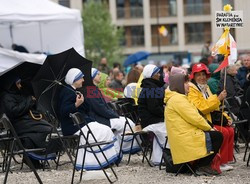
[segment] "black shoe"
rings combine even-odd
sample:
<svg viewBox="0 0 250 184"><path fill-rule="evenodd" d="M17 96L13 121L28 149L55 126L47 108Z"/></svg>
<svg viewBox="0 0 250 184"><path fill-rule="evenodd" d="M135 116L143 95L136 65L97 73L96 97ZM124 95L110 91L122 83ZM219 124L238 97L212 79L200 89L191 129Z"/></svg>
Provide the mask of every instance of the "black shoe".
<svg viewBox="0 0 250 184"><path fill-rule="evenodd" d="M196 174L199 175L211 176L212 175L217 175L221 174L219 173L215 170L214 170L209 166L203 166L205 167L200 167L196 170Z"/></svg>
<svg viewBox="0 0 250 184"><path fill-rule="evenodd" d="M37 160L30 158L30 160L32 163L35 169L43 169L43 165ZM31 165L27 163L29 162L25 161L27 160L23 158L23 163L25 163L31 170Z"/></svg>

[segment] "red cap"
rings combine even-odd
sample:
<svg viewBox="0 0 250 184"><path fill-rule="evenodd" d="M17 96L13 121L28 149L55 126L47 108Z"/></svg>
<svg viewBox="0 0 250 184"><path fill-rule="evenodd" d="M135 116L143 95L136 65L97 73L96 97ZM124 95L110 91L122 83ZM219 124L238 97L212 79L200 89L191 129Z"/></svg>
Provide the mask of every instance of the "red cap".
<svg viewBox="0 0 250 184"><path fill-rule="evenodd" d="M211 74L208 69L206 65L202 63L196 63L198 64L194 64L192 68L192 73L191 71L190 79L193 79L194 78L194 74L198 72L205 71L205 72L207 76L207 78L209 78Z"/></svg>

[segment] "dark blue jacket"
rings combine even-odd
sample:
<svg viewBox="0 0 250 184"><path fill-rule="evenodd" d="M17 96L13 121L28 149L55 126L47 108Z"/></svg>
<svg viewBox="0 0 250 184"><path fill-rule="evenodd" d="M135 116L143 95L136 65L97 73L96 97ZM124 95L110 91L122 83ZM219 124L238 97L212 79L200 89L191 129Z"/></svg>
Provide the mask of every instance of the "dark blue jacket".
<svg viewBox="0 0 250 184"><path fill-rule="evenodd" d="M90 109L89 108L87 104L85 102L77 108L75 106L76 99L76 95L75 91L71 86L67 85L67 87L63 87L60 93L58 101L59 102L58 107L59 113L58 111L58 116L60 121L63 134L64 135L72 135L78 131L79 129L76 125L75 127L72 120L69 116L71 112L72 113L78 112L82 113L83 117L87 123L94 121L94 120L89 114ZM81 124L81 127L85 126L83 125L85 124Z"/></svg>
<svg viewBox="0 0 250 184"><path fill-rule="evenodd" d="M246 82L247 82L246 78L248 71L248 69L247 68L243 66L244 67L239 68L239 69L236 76L238 79L240 83L240 87L243 89Z"/></svg>
<svg viewBox="0 0 250 184"><path fill-rule="evenodd" d="M119 118L118 114L111 109L107 104L104 99L99 89L95 86L90 86L92 87L87 87L87 98L84 98L91 107L91 109L90 113L91 117L95 118L95 119L97 122L108 126L111 127L110 123L110 119L115 118Z"/></svg>

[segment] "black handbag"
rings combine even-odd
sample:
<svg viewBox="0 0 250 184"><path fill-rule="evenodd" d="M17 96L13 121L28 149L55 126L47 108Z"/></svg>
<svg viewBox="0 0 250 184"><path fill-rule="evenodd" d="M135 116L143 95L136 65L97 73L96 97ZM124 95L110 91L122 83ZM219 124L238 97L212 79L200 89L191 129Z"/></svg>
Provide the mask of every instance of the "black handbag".
<svg viewBox="0 0 250 184"><path fill-rule="evenodd" d="M223 119L222 126L226 126L228 125L228 121L226 117L224 115L222 116L222 112L220 111L214 111L209 114L211 114L212 122L214 125L218 125L221 126L221 119L223 116Z"/></svg>

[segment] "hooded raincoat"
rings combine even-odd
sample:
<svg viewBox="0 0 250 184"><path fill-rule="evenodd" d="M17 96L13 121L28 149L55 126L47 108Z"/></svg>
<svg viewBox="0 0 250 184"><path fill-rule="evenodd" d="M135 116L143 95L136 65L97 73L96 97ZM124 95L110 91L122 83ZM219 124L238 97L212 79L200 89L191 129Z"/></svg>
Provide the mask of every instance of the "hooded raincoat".
<svg viewBox="0 0 250 184"><path fill-rule="evenodd" d="M171 150L171 152L174 164L184 163L202 158L208 156L210 153L207 152L206 144L205 131L211 130L211 126L207 122L199 113L195 106L189 102L187 96L178 92L167 89L165 92L165 96L164 101L167 105L165 109L165 115L168 138Z"/></svg>
<svg viewBox="0 0 250 184"><path fill-rule="evenodd" d="M124 96L122 92L118 91L115 90L107 87L106 84L107 79L108 75L104 73L101 73L101 80L99 84L97 86L100 90L106 102L111 102L109 101L117 100L119 98L123 98Z"/></svg>
<svg viewBox="0 0 250 184"><path fill-rule="evenodd" d="M218 72L214 73L214 71L218 68L219 64L211 64L207 67L209 68L209 72L211 73L211 77L209 79L207 83L212 93L213 94L217 94L219 85L220 77L220 72Z"/></svg>

